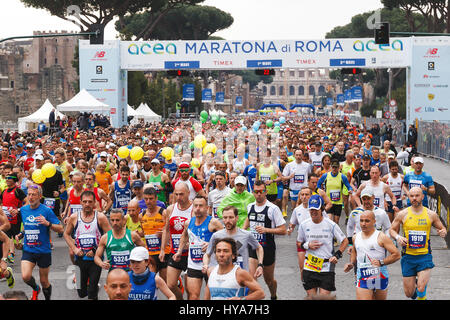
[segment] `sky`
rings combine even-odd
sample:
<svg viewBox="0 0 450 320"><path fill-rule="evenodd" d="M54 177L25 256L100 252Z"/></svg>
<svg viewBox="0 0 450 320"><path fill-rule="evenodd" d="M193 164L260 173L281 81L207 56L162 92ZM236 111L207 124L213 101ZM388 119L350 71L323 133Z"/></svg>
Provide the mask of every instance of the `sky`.
<svg viewBox="0 0 450 320"><path fill-rule="evenodd" d="M235 20L232 26L215 34L229 40L256 40L271 39L275 40L290 39L324 39L325 34L337 26L345 25L350 22L352 16L365 12L375 10L382 7L381 0L317 0L313 1L297 0L205 0L202 4L216 7L231 14ZM62 19L50 15L47 11L26 7L18 0L2 0L2 9L0 13L0 39L15 36L32 35L33 31L58 31L62 30L79 32L79 28L75 25ZM110 22L105 29L105 40L115 39L117 34L114 28L114 23Z"/></svg>

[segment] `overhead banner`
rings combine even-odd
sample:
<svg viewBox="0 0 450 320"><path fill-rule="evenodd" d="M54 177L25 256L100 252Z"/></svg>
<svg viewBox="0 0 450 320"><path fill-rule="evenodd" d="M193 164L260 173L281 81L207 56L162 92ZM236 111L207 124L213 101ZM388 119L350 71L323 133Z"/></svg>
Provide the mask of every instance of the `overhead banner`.
<svg viewBox="0 0 450 320"><path fill-rule="evenodd" d="M327 106L333 106L334 100L333 98L327 98L326 103Z"/></svg>
<svg viewBox="0 0 450 320"><path fill-rule="evenodd" d="M212 102L212 89L206 88L202 90L202 103Z"/></svg>
<svg viewBox="0 0 450 320"><path fill-rule="evenodd" d="M429 120L450 121L450 37L433 37L427 38L419 37L413 39L414 43L412 54L412 66L409 80L410 84L410 90L408 93L409 106L407 114L408 123L412 123L416 119L428 121Z"/></svg>
<svg viewBox="0 0 450 320"><path fill-rule="evenodd" d="M344 91L344 101L345 103L349 103L352 102L352 93L351 89L348 89Z"/></svg>
<svg viewBox="0 0 450 320"><path fill-rule="evenodd" d="M224 104L225 100L225 93L223 92L216 92L215 103L218 104Z"/></svg>
<svg viewBox="0 0 450 320"><path fill-rule="evenodd" d="M193 84L183 84L183 92L182 96L183 100L188 101L195 101L195 85Z"/></svg>
<svg viewBox="0 0 450 320"><path fill-rule="evenodd" d="M235 102L235 106L242 106L243 104L243 97L241 96L236 96Z"/></svg>
<svg viewBox="0 0 450 320"><path fill-rule="evenodd" d="M356 39L289 40L247 40L235 41L229 40L179 41L124 41L120 43L121 63L121 69L135 70L200 69L222 69L275 68L290 68L363 67L370 68L405 67L410 65L410 38L391 38L389 45L377 45L372 38Z"/></svg>

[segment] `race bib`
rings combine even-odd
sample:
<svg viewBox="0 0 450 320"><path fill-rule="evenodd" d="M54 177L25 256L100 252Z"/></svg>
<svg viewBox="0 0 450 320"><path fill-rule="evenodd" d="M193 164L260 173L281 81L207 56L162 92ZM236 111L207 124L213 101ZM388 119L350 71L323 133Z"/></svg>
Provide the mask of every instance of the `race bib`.
<svg viewBox="0 0 450 320"><path fill-rule="evenodd" d="M56 199L54 198L44 198L44 205L51 209L52 211L55 207Z"/></svg>
<svg viewBox="0 0 450 320"><path fill-rule="evenodd" d="M82 212L82 205L80 204L76 204L74 205L70 205L70 215L77 213L78 214Z"/></svg>
<svg viewBox="0 0 450 320"><path fill-rule="evenodd" d="M151 234L153 235L145 235L145 238L147 246L149 252L156 252L160 250L161 246L161 239L155 234Z"/></svg>
<svg viewBox="0 0 450 320"><path fill-rule="evenodd" d="M130 203L130 199L128 196L124 195L123 195L118 197L118 202L119 208L126 209L127 209L128 205L129 201Z"/></svg>
<svg viewBox="0 0 450 320"><path fill-rule="evenodd" d="M378 278L380 274L380 269L379 267L375 267L370 263L363 263L365 264L361 264L359 269L360 273L360 279L363 280L370 280Z"/></svg>
<svg viewBox="0 0 450 320"><path fill-rule="evenodd" d="M417 187L421 188L422 184L422 181L420 180L410 180L409 184L409 188L411 189L415 187Z"/></svg>
<svg viewBox="0 0 450 320"><path fill-rule="evenodd" d="M294 175L294 183L298 183L303 184L305 180L305 176L303 175Z"/></svg>
<svg viewBox="0 0 450 320"><path fill-rule="evenodd" d="M242 270L244 267L244 260L242 256L238 256L236 262L234 264L239 266Z"/></svg>
<svg viewBox="0 0 450 320"><path fill-rule="evenodd" d="M36 247L41 245L41 241L40 243L39 238L40 230L38 229L34 230L25 230L25 240L26 244L30 247Z"/></svg>
<svg viewBox="0 0 450 320"><path fill-rule="evenodd" d="M160 191L160 183L158 182L152 182L151 185L159 194Z"/></svg>
<svg viewBox="0 0 450 320"><path fill-rule="evenodd" d="M379 206L380 202L380 198L375 197L374 200L374 204L375 206Z"/></svg>
<svg viewBox="0 0 450 320"><path fill-rule="evenodd" d="M321 167L322 166L322 162L320 161L314 161L313 163L314 167Z"/></svg>
<svg viewBox="0 0 450 320"><path fill-rule="evenodd" d="M413 249L417 249L424 248L426 243L427 234L426 231L418 231L410 230L408 233L408 244L409 248Z"/></svg>
<svg viewBox="0 0 450 320"><path fill-rule="evenodd" d="M124 251L112 251L111 254L111 267L114 268L128 268L129 264L129 257L130 253L129 249Z"/></svg>
<svg viewBox="0 0 450 320"><path fill-rule="evenodd" d="M177 252L179 247L181 236L181 234L172 234L171 237L172 243L172 247L174 252Z"/></svg>
<svg viewBox="0 0 450 320"><path fill-rule="evenodd" d="M310 271L317 272L321 272L323 267L324 259L317 257L311 254L308 254L307 259L306 259L304 264L304 268Z"/></svg>
<svg viewBox="0 0 450 320"><path fill-rule="evenodd" d="M218 208L219 207L214 207L212 208L213 216L214 218L218 219L219 218L217 214Z"/></svg>
<svg viewBox="0 0 450 320"><path fill-rule="evenodd" d="M266 235L264 234L262 234L256 231L255 228L256 226L260 226L264 227L264 222L260 222L250 221L250 230L253 236L260 244L260 245L265 246L266 242Z"/></svg>
<svg viewBox="0 0 450 320"><path fill-rule="evenodd" d="M330 197L331 201L339 201L341 198L341 194L340 190L330 190Z"/></svg>
<svg viewBox="0 0 450 320"><path fill-rule="evenodd" d="M392 190L393 193L397 200L400 200L401 199L401 195L402 191L400 190Z"/></svg>
<svg viewBox="0 0 450 320"><path fill-rule="evenodd" d="M202 262L203 258L202 245L201 243L191 243L189 247L191 260L195 263L199 263Z"/></svg>
<svg viewBox="0 0 450 320"><path fill-rule="evenodd" d="M78 237L78 239L79 247L84 251L89 251L93 249L96 244L96 238L90 235L82 235Z"/></svg>
<svg viewBox="0 0 450 320"><path fill-rule="evenodd" d="M261 178L261 181L265 182L271 180L270 178L272 178L268 175L261 175L260 180Z"/></svg>

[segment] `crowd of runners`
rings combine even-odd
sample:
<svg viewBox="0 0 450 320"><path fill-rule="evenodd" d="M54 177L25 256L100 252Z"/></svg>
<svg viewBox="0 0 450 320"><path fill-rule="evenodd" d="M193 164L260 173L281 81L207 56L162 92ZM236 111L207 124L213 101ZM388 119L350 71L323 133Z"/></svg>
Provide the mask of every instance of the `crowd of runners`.
<svg viewBox="0 0 450 320"><path fill-rule="evenodd" d="M446 229L435 212L428 209L428 196L436 193L432 177L424 171L424 159L413 152L415 146L395 146L387 139L378 146L371 145L375 137L369 131L338 118L252 116L243 119L229 117L225 123L213 124L207 121L145 124L119 129L99 127L82 131L66 128L49 135L41 132L5 133L1 136L0 185L1 194L0 227L0 278L6 281L0 284L4 299L40 299L41 292L46 300L51 300L52 284L48 281L52 263L53 240L62 236L67 245L68 261L79 269L73 280L80 298L98 299L100 290L105 290L109 299L156 300L159 293L171 300L192 299L236 299L241 300L278 299L275 275L277 236L295 234L299 272L291 281L301 281L308 297L331 295L335 290L335 271L338 267L349 273L353 269L357 299L388 299L389 264L401 263L404 293L408 298L424 300L433 265L430 242L431 226L442 237L446 237ZM16 281L22 281L30 287L30 292L13 291ZM106 284L101 289L99 283L102 272L107 272ZM20 262L21 278L10 266ZM262 282L269 288L270 297L265 297ZM18 250L22 250L21 261L14 259ZM35 268L39 270L39 280L32 275Z"/></svg>

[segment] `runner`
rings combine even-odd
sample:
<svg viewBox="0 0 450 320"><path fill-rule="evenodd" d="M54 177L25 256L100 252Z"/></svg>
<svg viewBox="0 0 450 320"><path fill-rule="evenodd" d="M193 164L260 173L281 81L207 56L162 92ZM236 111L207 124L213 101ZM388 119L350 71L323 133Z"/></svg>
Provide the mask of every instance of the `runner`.
<svg viewBox="0 0 450 320"><path fill-rule="evenodd" d="M80 298L88 297L89 300L98 300L98 285L101 273L101 267L95 264L94 259L95 252L98 246L101 237L104 232L108 232L111 228L107 218L104 214L95 210L96 203L95 194L90 191L83 191L80 198L81 199L82 211L73 213L68 219L64 233L64 237L68 246L75 256L75 264L79 269L80 272L79 287L77 291ZM73 241L72 235L74 235L75 241Z"/></svg>
<svg viewBox="0 0 450 320"><path fill-rule="evenodd" d="M289 181L290 196L291 202L291 207L294 208L296 203L298 199L298 194L303 186L307 186L308 176L311 172L311 168L310 164L302 161L303 153L301 149L295 151L295 161L288 163L285 167L282 174L284 181Z"/></svg>
<svg viewBox="0 0 450 320"><path fill-rule="evenodd" d="M217 258L218 265L209 269L207 273L208 281L205 291L205 300L262 300L265 296L264 292L255 279L246 271L233 264L236 260L237 254L236 242L232 239L228 238L224 238L217 241L214 247L214 252ZM244 295L247 288L248 290L248 295Z"/></svg>
<svg viewBox="0 0 450 320"><path fill-rule="evenodd" d="M175 187L174 193L175 203L167 208L167 218L163 231L161 245L161 251L158 259L163 262L165 258L165 250L168 240L170 239L171 246L170 255L168 262L167 275L167 283L172 292L176 295L177 300L183 300L183 291L178 287L183 285L180 276L181 272L186 270L188 254L187 250L183 253L180 261L174 261L173 256L178 250L181 236L184 230L185 221L189 220L192 216L193 203L189 199L189 188L187 184L183 182L179 182Z"/></svg>
<svg viewBox="0 0 450 320"><path fill-rule="evenodd" d="M85 191L90 191L94 192L96 200L96 210L105 213L109 211L112 206L113 202L105 191L99 187L95 187L95 174L91 172L87 172L85 175Z"/></svg>
<svg viewBox="0 0 450 320"><path fill-rule="evenodd" d="M15 280L12 268L8 266L9 259L7 258L8 256L8 249L10 245L11 240L9 238L4 232L0 230L0 256L2 257L0 261L0 279L1 279L5 278L7 282L8 287L11 289L13 288L15 284Z"/></svg>
<svg viewBox="0 0 450 320"><path fill-rule="evenodd" d="M389 173L382 178L382 181L387 184L390 188L395 197L394 203L398 210L395 212L394 208L392 199L388 196L386 196L386 201L388 206L387 211L389 215L390 220L393 221L395 213L396 213L403 208L403 199L407 197L402 193L402 188L404 176L399 173L399 167L397 161L393 160L395 161L390 162L389 167Z"/></svg>
<svg viewBox="0 0 450 320"><path fill-rule="evenodd" d="M170 300L176 300L175 296L167 286L164 280L160 276L148 269L149 259L149 253L146 247L135 247L130 254L130 263L131 271L128 272L130 278L131 286L131 290L128 297L129 300L157 300L158 289Z"/></svg>
<svg viewBox="0 0 450 320"><path fill-rule="evenodd" d="M106 283L104 285L104 289L110 300L128 300L129 295L131 291L132 287L129 274L125 270L121 269L112 269L108 274L106 279Z"/></svg>
<svg viewBox="0 0 450 320"><path fill-rule="evenodd" d="M136 246L145 246L145 244L136 232L132 232L125 227L126 223L122 209L112 209L109 217L112 229L102 235L97 249L95 253L94 262L103 269L111 271L112 269L119 268L129 271L129 256L132 249ZM106 255L106 259L102 260L104 252Z"/></svg>
<svg viewBox="0 0 450 320"><path fill-rule="evenodd" d="M46 300L51 300L52 287L48 279L51 263L51 251L49 238L50 230L60 233L63 233L63 227L58 219L50 209L39 202L42 196L42 188L36 185L31 185L29 188L27 198L29 205L23 206L20 212L24 228L24 239L21 266L22 278L25 283L33 289L32 300L38 300L38 296L41 291L41 286ZM32 271L36 265L38 266L41 285L37 285L35 279L32 275ZM20 240L22 234L16 236L16 242Z"/></svg>
<svg viewBox="0 0 450 320"><path fill-rule="evenodd" d="M257 167L257 181L262 181L266 184L267 192L267 199L274 204L278 196L278 192L277 183L282 180L282 175L278 166L271 163L271 152L269 148L267 151L266 157L264 157L264 161L260 163Z"/></svg>
<svg viewBox="0 0 450 320"><path fill-rule="evenodd" d="M166 192L166 185L170 184L170 180L168 176L160 170L160 161L157 159L152 159L151 162L152 169L151 171L147 176L147 180L149 184L157 190L158 194L158 200L164 202L162 203L167 203Z"/></svg>
<svg viewBox="0 0 450 320"><path fill-rule="evenodd" d="M254 187L253 193L256 201L247 206L248 217L244 224L244 229L249 228L255 238L261 245L264 249L263 270L264 279L269 289L271 296L271 300L277 300L277 282L274 277L276 254L276 247L274 235L286 235L286 224L279 207L268 201L266 195L267 191L265 183L261 181L256 181ZM250 267L250 274L254 274L259 266L255 249L251 250L249 254L250 259L249 263Z"/></svg>
<svg viewBox="0 0 450 320"><path fill-rule="evenodd" d="M81 200L81 195L84 190L84 174L80 172L74 172L72 175L72 181L73 187L70 188L68 192L69 193L68 204L63 212L62 217L64 224L67 224L67 221L72 214L76 213L80 213L82 209Z"/></svg>
<svg viewBox="0 0 450 320"><path fill-rule="evenodd" d="M206 197L205 191L203 189L200 183L195 179L189 175L191 168L188 162L183 162L179 164L178 173L174 176L176 177L172 180L172 184L175 190L176 185L179 183L183 182L188 186L189 190L189 200L193 200L197 194Z"/></svg>
<svg viewBox="0 0 450 320"><path fill-rule="evenodd" d="M402 247L402 254L401 263L403 279L403 286L406 297L413 299L426 300L426 292L428 283L431 276L431 270L434 266L432 259L430 241L430 234L431 226L435 227L440 237L445 238L447 231L436 213L423 206L423 200L424 196L423 191L420 187L412 187L409 192L409 198L411 205L398 213L395 218L390 229L390 234ZM399 234L401 224L403 228L404 237Z"/></svg>
<svg viewBox="0 0 450 320"><path fill-rule="evenodd" d="M179 262L184 248L188 247L188 262L186 278L186 289L188 297L188 300L199 300L203 279L207 280L204 273L202 273L203 257L211 237L214 232L221 230L223 226L220 221L208 215L207 198L197 195L193 202L193 216L190 220L186 220L184 224L184 228L178 249L175 255L173 255L173 260Z"/></svg>
<svg viewBox="0 0 450 320"><path fill-rule="evenodd" d="M342 253L348 245L348 241L338 225L328 218L324 218L322 213L324 205L324 201L321 197L316 195L310 198L308 204L308 208L310 212L311 218L302 222L299 227L298 238L297 236L298 246L306 250L302 281L308 297L314 296L318 294L329 296L331 292L336 290L335 285L335 266L340 258L342 257ZM335 237L340 244L339 249L334 252L333 241Z"/></svg>
<svg viewBox="0 0 450 320"><path fill-rule="evenodd" d="M409 199L409 192L413 187L417 187L421 188L424 195L423 199L423 203L422 203L424 207L428 207L428 195L435 195L435 188L433 180L431 176L427 173L423 171L424 161L422 157L414 157L413 164L414 162L414 172L410 172L405 175L404 180L404 190L407 197L408 197L407 202L408 206L412 204Z"/></svg>
<svg viewBox="0 0 450 320"><path fill-rule="evenodd" d="M208 214L217 219L218 219L217 211L222 201L232 190L226 185L226 177L224 172L218 171L214 173L214 175L216 184L216 188L208 193Z"/></svg>
<svg viewBox="0 0 450 320"><path fill-rule="evenodd" d="M122 166L119 171L120 175L120 179L111 184L110 188L110 192L109 196L113 202L113 209L121 209L126 214L129 201L132 199L131 183L129 179L130 175L130 168L127 166Z"/></svg>
<svg viewBox="0 0 450 320"><path fill-rule="evenodd" d="M376 218L373 211L365 210L360 216L360 227L361 231L355 234L352 239L356 250L352 251L350 262L344 266L344 272L348 272L357 264L356 296L357 300L386 300L388 291L389 274L386 266L395 262L400 259L400 254L393 243L389 236L377 230L375 226L376 222ZM390 254L388 257L387 250Z"/></svg>

